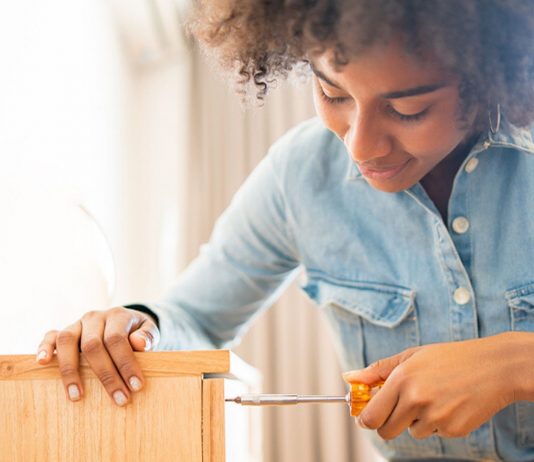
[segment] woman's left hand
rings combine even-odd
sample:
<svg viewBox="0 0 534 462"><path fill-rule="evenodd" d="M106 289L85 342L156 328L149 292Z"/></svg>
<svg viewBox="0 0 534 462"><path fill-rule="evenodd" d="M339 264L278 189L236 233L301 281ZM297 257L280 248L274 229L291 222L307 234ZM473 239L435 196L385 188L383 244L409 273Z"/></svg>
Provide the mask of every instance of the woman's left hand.
<svg viewBox="0 0 534 462"><path fill-rule="evenodd" d="M491 337L457 342L432 344L414 348L376 362L364 369L345 373L344 378L348 383L359 382L371 385L383 381L384 385L369 402L359 417L360 426L376 430L383 439L393 439L408 428L414 438L421 439L436 434L445 437L463 437L487 421L500 410L519 398L512 382L518 376L517 363L514 359L514 347L509 332Z"/></svg>

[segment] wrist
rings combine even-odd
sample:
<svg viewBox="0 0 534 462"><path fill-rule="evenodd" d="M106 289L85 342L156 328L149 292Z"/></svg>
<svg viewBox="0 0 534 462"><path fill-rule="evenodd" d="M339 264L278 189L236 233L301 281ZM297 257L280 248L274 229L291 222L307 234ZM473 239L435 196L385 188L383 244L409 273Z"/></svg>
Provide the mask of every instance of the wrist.
<svg viewBox="0 0 534 462"><path fill-rule="evenodd" d="M528 332L505 332L496 336L499 340L504 355L503 384L503 390L507 389L510 393L510 401L534 401L534 333Z"/></svg>

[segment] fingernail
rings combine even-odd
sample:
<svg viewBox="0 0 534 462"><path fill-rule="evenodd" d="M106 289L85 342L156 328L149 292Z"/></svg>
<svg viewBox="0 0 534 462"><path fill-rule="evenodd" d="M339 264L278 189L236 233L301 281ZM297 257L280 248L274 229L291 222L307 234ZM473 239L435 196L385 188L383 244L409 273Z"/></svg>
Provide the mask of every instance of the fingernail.
<svg viewBox="0 0 534 462"><path fill-rule="evenodd" d="M131 386L134 391L138 391L141 389L142 385L140 380L136 376L132 376L129 380L129 382Z"/></svg>
<svg viewBox="0 0 534 462"><path fill-rule="evenodd" d="M144 351L149 351L151 349L152 345L152 343L150 339L147 335L144 335L145 342L145 346Z"/></svg>
<svg viewBox="0 0 534 462"><path fill-rule="evenodd" d="M359 424L361 428L365 429L369 429L370 428L366 426L363 421L361 417L361 415L358 419L358 424Z"/></svg>
<svg viewBox="0 0 534 462"><path fill-rule="evenodd" d="M120 390L113 393L113 398L115 401L117 405L122 406L127 403L127 399L125 395L122 391L121 392Z"/></svg>
<svg viewBox="0 0 534 462"><path fill-rule="evenodd" d="M47 352L45 350L41 350L38 354L36 359L39 361L46 358L47 356Z"/></svg>
<svg viewBox="0 0 534 462"><path fill-rule="evenodd" d="M69 398L74 401L76 401L80 399L80 394L78 386L74 384L72 384L68 386L68 390Z"/></svg>

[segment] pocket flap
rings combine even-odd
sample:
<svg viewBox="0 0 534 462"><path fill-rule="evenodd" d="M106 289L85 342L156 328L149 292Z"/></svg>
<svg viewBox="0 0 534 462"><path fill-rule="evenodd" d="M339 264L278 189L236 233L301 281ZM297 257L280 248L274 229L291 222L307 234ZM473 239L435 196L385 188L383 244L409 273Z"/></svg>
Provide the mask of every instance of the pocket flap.
<svg viewBox="0 0 534 462"><path fill-rule="evenodd" d="M415 292L401 287L374 283L366 283L343 281L334 281L322 279L312 279L303 288L312 299L322 307L333 304L349 312L357 315L376 325L392 328L400 324L414 308Z"/></svg>
<svg viewBox="0 0 534 462"><path fill-rule="evenodd" d="M515 289L509 290L505 292L505 297L509 306L517 310L530 311L534 311L534 282Z"/></svg>

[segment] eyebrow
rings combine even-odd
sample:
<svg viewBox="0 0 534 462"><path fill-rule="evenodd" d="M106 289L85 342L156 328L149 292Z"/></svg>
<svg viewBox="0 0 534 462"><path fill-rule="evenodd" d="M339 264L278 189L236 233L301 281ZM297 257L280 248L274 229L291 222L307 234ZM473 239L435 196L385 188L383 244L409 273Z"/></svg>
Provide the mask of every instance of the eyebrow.
<svg viewBox="0 0 534 462"><path fill-rule="evenodd" d="M433 92L447 85L443 82L440 83L428 85L424 85L415 87L381 94L380 96L385 99L397 99L407 97L415 96L425 94ZM342 91L342 89L339 85L328 78L320 71L315 68L314 66L310 65L313 73L319 78L325 82L329 85Z"/></svg>

